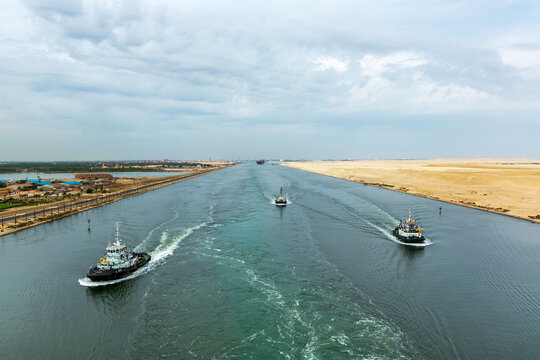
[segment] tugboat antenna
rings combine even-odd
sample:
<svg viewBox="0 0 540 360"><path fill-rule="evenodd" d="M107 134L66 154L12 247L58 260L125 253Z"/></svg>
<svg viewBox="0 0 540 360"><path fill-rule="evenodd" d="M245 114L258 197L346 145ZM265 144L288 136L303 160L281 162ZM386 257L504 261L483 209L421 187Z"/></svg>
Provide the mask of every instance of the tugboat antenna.
<svg viewBox="0 0 540 360"><path fill-rule="evenodd" d="M118 221L115 225L115 230L116 230L115 234L116 242L119 242L119 225Z"/></svg>

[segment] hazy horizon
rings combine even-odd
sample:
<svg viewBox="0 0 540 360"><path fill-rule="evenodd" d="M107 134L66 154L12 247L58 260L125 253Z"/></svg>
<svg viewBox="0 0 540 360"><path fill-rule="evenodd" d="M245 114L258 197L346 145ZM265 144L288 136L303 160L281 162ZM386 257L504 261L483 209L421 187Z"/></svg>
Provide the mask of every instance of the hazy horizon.
<svg viewBox="0 0 540 360"><path fill-rule="evenodd" d="M264 159L540 158L540 9L540 2L479 1L475 2L418 1L410 2L385 1L378 3L346 1L254 3L250 2L90 1L56 0L45 3L35 0L6 0L0 13L0 101L0 161L89 161L93 159Z"/></svg>
<svg viewBox="0 0 540 360"><path fill-rule="evenodd" d="M211 162L254 162L260 159L271 162L274 161L296 162L307 161L382 161L386 160L393 161L406 161L439 160L483 160L530 160L535 161L540 160L540 158L528 157L530 158L520 157L486 157L482 158L476 157L442 158L438 157L424 158L393 158L389 157L385 158L380 157L368 158L285 158L281 159L273 158L268 158L256 157L258 158L216 159L210 159ZM0 160L0 164L15 163L34 163L79 162L97 163L102 162L120 163L139 162L169 162L202 162L209 161L209 159L197 159L192 159L99 159L81 160L77 159L59 160L10 160Z"/></svg>

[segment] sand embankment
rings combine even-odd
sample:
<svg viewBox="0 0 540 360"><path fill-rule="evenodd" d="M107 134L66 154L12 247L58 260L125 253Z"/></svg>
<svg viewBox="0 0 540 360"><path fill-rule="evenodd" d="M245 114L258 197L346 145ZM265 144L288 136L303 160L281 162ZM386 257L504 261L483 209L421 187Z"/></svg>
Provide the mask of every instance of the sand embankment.
<svg viewBox="0 0 540 360"><path fill-rule="evenodd" d="M290 162L281 165L289 167L349 180L434 199L512 216L540 223L540 159L435 159L431 160L377 160Z"/></svg>

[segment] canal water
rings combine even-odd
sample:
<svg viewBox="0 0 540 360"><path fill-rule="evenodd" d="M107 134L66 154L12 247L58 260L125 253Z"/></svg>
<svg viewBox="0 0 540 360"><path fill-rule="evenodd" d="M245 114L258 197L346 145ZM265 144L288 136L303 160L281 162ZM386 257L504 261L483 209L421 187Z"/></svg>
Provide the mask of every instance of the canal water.
<svg viewBox="0 0 540 360"><path fill-rule="evenodd" d="M540 359L540 227L525 221L278 166L239 165L0 238L0 349L2 359L71 358L283 359ZM102 255L107 242L113 240L115 223L119 222L121 237L142 251L150 252L154 260L129 280L106 286L88 287L83 275ZM432 244L420 251L393 242L390 232L410 208ZM270 202L282 186L292 203L279 209ZM87 218L91 218L91 232L87 230Z"/></svg>

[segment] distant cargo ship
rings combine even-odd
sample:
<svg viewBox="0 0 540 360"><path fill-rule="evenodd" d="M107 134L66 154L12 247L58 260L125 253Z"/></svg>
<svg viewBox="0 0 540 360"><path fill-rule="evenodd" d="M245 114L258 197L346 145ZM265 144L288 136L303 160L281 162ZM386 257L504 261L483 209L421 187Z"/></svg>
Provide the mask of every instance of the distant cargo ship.
<svg viewBox="0 0 540 360"><path fill-rule="evenodd" d="M256 163L260 165L264 164L265 162L265 160L263 159L258 159L260 160L256 160Z"/></svg>

